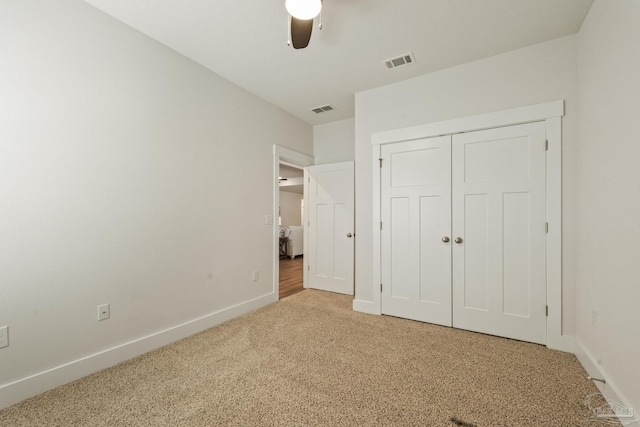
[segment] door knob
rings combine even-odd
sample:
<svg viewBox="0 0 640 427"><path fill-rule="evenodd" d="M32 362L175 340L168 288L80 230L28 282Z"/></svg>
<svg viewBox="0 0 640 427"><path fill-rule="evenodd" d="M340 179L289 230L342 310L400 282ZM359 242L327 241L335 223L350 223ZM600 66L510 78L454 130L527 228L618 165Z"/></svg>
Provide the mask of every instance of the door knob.
<svg viewBox="0 0 640 427"><path fill-rule="evenodd" d="M352 233L347 233L347 237L350 238L353 236Z"/></svg>
<svg viewBox="0 0 640 427"><path fill-rule="evenodd" d="M456 243L459 244L463 242L463 239L459 237L458 236L455 240Z"/></svg>
<svg viewBox="0 0 640 427"><path fill-rule="evenodd" d="M444 243L448 243L450 241L449 237L446 236L442 238L442 240Z"/></svg>

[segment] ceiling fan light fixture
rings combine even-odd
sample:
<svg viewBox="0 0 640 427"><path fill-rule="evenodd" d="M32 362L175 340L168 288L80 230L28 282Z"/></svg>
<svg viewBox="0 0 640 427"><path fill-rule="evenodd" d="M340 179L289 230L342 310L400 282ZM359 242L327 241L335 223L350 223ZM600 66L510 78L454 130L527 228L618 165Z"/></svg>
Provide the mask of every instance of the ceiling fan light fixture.
<svg viewBox="0 0 640 427"><path fill-rule="evenodd" d="M287 12L292 16L300 20L307 20L315 18L320 12L322 7L322 0L286 0L285 5Z"/></svg>

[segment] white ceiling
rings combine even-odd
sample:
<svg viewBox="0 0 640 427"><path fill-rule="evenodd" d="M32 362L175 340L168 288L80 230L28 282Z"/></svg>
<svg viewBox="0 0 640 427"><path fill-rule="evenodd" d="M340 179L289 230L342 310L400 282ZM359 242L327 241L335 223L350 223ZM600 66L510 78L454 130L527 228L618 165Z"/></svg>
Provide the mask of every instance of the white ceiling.
<svg viewBox="0 0 640 427"><path fill-rule="evenodd" d="M249 91L313 125L354 117L354 93L575 33L579 29L594 0L324 0L322 32L315 25L309 47L300 51L287 46L287 14L282 0L84 0L110 15L192 59ZM388 71L381 61L412 51L415 55L416 64ZM317 115L309 109L331 103L336 110Z"/></svg>

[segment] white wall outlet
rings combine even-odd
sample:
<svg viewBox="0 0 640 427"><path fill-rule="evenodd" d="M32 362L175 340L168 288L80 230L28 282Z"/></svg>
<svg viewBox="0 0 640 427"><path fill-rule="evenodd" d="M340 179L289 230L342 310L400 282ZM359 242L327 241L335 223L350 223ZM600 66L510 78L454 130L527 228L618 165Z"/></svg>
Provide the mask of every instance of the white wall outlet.
<svg viewBox="0 0 640 427"><path fill-rule="evenodd" d="M100 321L105 320L110 318L110 305L108 304L98 305L98 321Z"/></svg>
<svg viewBox="0 0 640 427"><path fill-rule="evenodd" d="M268 225L273 225L273 215L266 215L265 218L265 224Z"/></svg>
<svg viewBox="0 0 640 427"><path fill-rule="evenodd" d="M259 270L254 270L252 275L253 281L258 281L259 279Z"/></svg>
<svg viewBox="0 0 640 427"><path fill-rule="evenodd" d="M598 318L598 313L596 309L592 310L592 326L593 328L597 328Z"/></svg>
<svg viewBox="0 0 640 427"><path fill-rule="evenodd" d="M8 326L2 326L4 327L0 327L0 348L8 347L9 343L8 332Z"/></svg>

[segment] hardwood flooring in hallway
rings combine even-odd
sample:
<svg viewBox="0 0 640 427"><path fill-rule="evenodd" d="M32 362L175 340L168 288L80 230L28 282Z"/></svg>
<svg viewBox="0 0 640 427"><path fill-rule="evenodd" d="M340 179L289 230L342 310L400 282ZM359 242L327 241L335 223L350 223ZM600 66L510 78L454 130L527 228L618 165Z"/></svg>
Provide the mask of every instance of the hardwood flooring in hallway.
<svg viewBox="0 0 640 427"><path fill-rule="evenodd" d="M280 259L279 264L279 299L281 299L294 294L303 290L303 256L299 256L293 259L287 258Z"/></svg>

